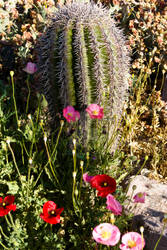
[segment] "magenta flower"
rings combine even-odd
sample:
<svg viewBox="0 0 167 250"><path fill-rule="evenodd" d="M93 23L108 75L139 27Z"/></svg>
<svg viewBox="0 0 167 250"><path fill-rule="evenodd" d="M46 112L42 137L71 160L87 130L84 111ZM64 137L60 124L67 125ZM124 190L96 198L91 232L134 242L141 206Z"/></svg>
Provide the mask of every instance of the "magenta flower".
<svg viewBox="0 0 167 250"><path fill-rule="evenodd" d="M96 242L99 243L110 246L114 246L119 242L120 238L120 232L117 226L113 225L109 223L102 223L94 228L93 233L93 237Z"/></svg>
<svg viewBox="0 0 167 250"><path fill-rule="evenodd" d="M145 196L147 195L144 191L143 193L141 192L137 193L133 198L135 203L144 203L145 201Z"/></svg>
<svg viewBox="0 0 167 250"><path fill-rule="evenodd" d="M63 115L70 124L71 121L74 122L80 119L80 115L78 111L77 111L71 106L67 106L67 107L63 109Z"/></svg>
<svg viewBox="0 0 167 250"><path fill-rule="evenodd" d="M23 68L24 71L30 74L34 74L37 70L37 67L35 63L28 62L25 68Z"/></svg>
<svg viewBox="0 0 167 250"><path fill-rule="evenodd" d="M112 211L113 214L117 215L121 215L122 211L122 207L120 203L115 199L113 195L109 194L107 196L107 202L106 200L107 207L106 207L107 209Z"/></svg>
<svg viewBox="0 0 167 250"><path fill-rule="evenodd" d="M102 119L104 115L103 112L103 108L101 107L97 104L90 104L86 110L88 113L91 119Z"/></svg>
<svg viewBox="0 0 167 250"><path fill-rule="evenodd" d="M89 176L87 172L83 174L83 178L84 182L86 182L90 183L90 182L93 177L94 176Z"/></svg>
<svg viewBox="0 0 167 250"><path fill-rule="evenodd" d="M120 245L120 249L123 250L141 250L143 249L145 245L145 241L144 240L139 233L135 232L129 232L125 234L122 237L122 244Z"/></svg>

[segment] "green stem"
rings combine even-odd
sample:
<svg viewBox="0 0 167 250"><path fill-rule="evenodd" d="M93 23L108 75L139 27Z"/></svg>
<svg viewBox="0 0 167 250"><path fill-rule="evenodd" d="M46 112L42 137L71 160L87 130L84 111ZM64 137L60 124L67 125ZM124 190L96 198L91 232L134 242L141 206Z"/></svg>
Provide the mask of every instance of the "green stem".
<svg viewBox="0 0 167 250"><path fill-rule="evenodd" d="M22 162L24 166L24 152L22 143L20 141L21 152L22 158Z"/></svg>
<svg viewBox="0 0 167 250"><path fill-rule="evenodd" d="M22 184L22 188L23 186L23 184L21 179L21 175L18 167L16 161L14 153L10 145L10 143L7 143L9 148L12 155L12 156L14 163L15 166L19 176L21 184Z"/></svg>
<svg viewBox="0 0 167 250"><path fill-rule="evenodd" d="M130 197L129 200L127 207L128 209L129 206L134 193L134 191L133 189Z"/></svg>
<svg viewBox="0 0 167 250"><path fill-rule="evenodd" d="M154 248L154 250L156 250L159 243L163 235L164 230L166 225L164 224L161 234Z"/></svg>
<svg viewBox="0 0 167 250"><path fill-rule="evenodd" d="M49 162L47 162L44 167L43 167L36 180L33 186L33 189L35 187L38 181L39 180L42 173L45 168L46 166L47 168L48 163Z"/></svg>
<svg viewBox="0 0 167 250"><path fill-rule="evenodd" d="M62 121L61 124L59 132L57 138L56 143L54 149L52 153L52 156L54 154L58 144L59 140L62 130L63 129L64 121Z"/></svg>
<svg viewBox="0 0 167 250"><path fill-rule="evenodd" d="M61 121L61 124L59 132L57 138L56 143L50 158L52 159L55 152L56 151L59 140L62 130L64 123L64 121ZM43 168L39 174L34 185L34 187L35 187L42 173L45 168L45 166L46 168L49 163L49 161L48 161ZM42 124L41 127L44 133L45 134Z"/></svg>
<svg viewBox="0 0 167 250"><path fill-rule="evenodd" d="M49 162L50 167L54 177L55 177L56 180L59 186L60 186L59 180L58 179L53 169L52 162L51 164L51 159L48 149L48 147L45 139L44 142L47 154Z"/></svg>
<svg viewBox="0 0 167 250"><path fill-rule="evenodd" d="M24 140L22 141L23 147L24 149L28 157L29 157L29 154L27 148L26 148Z"/></svg>
<svg viewBox="0 0 167 250"><path fill-rule="evenodd" d="M36 130L33 123L33 121L31 118L31 122L33 130L33 136L31 145L29 155L29 159L32 159L32 155L33 147L35 143L35 136ZM28 179L27 183L28 181L27 186L27 202L28 200L28 199L30 188L29 189L30 185L31 169L31 165L29 162L28 169Z"/></svg>
<svg viewBox="0 0 167 250"><path fill-rule="evenodd" d="M30 192L30 187L29 189L30 185L30 177L31 173L30 175L31 171L31 165L29 162L28 169L28 177L27 190L27 203L28 201L29 194Z"/></svg>
<svg viewBox="0 0 167 250"><path fill-rule="evenodd" d="M52 235L52 226L54 225L50 224L50 231Z"/></svg>
<svg viewBox="0 0 167 250"><path fill-rule="evenodd" d="M86 164L85 173L87 169L88 169L90 156L88 151L86 154Z"/></svg>
<svg viewBox="0 0 167 250"><path fill-rule="evenodd" d="M78 215L78 211L80 211L79 207L78 206L76 201L77 197L75 193L77 191L76 182L76 173L77 175L76 168L76 146L74 146L73 155L73 164L74 168L73 175L73 183L72 198L74 210L76 214L77 215ZM81 213L80 214L81 216Z"/></svg>
<svg viewBox="0 0 167 250"><path fill-rule="evenodd" d="M18 117L17 108L15 96L14 80L13 78L14 72L12 71L10 71L11 80L12 84L13 95L13 99L15 111L16 117L17 125L19 128L18 121Z"/></svg>
<svg viewBox="0 0 167 250"><path fill-rule="evenodd" d="M9 227L13 227L12 226L7 217L7 215L5 215L5 219Z"/></svg>
<svg viewBox="0 0 167 250"><path fill-rule="evenodd" d="M76 162L75 157L76 159L75 155L76 157L76 150L73 150L73 164L74 168L73 177L73 185L72 196L73 206L75 211L75 203L76 205L75 198L75 192L76 178Z"/></svg>
<svg viewBox="0 0 167 250"><path fill-rule="evenodd" d="M38 106L36 119L36 123L38 123L40 113L41 109L41 102L42 98L41 95L38 99Z"/></svg>
<svg viewBox="0 0 167 250"><path fill-rule="evenodd" d="M7 165L9 163L7 151L6 149L5 152L6 159Z"/></svg>
<svg viewBox="0 0 167 250"><path fill-rule="evenodd" d="M31 90L30 92L29 79L30 76L28 75L26 82L27 83L28 91L27 101L26 106L26 113L28 113L29 102Z"/></svg>
<svg viewBox="0 0 167 250"><path fill-rule="evenodd" d="M14 228L15 228L15 224L14 223L13 218L10 212L8 214L10 218L11 223L13 227Z"/></svg>
<svg viewBox="0 0 167 250"><path fill-rule="evenodd" d="M3 231L2 227L0 225L0 230L2 234L5 238L9 239L9 238Z"/></svg>
<svg viewBox="0 0 167 250"><path fill-rule="evenodd" d="M148 157L146 156L143 164L136 174L135 176L139 175L139 174L144 167L146 163L146 162L148 159Z"/></svg>
<svg viewBox="0 0 167 250"><path fill-rule="evenodd" d="M0 244L4 249L8 249L9 250L9 248L7 248L0 240Z"/></svg>
<svg viewBox="0 0 167 250"><path fill-rule="evenodd" d="M163 73L161 86L160 91L162 91L164 85L165 75L165 74L166 73L162 72Z"/></svg>
<svg viewBox="0 0 167 250"><path fill-rule="evenodd" d="M80 184L79 197L78 195L79 199L80 201L81 195L81 191L83 180L83 166L84 162L82 160L80 163L81 173Z"/></svg>

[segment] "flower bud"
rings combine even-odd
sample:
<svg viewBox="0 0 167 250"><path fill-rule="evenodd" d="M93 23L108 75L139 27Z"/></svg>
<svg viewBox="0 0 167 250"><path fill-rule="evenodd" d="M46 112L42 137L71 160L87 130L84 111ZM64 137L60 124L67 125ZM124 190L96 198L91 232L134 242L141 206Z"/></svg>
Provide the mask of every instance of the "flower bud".
<svg viewBox="0 0 167 250"><path fill-rule="evenodd" d="M10 139L7 139L6 142L9 146L10 143Z"/></svg>
<svg viewBox="0 0 167 250"><path fill-rule="evenodd" d="M73 178L75 179L76 178L76 174L78 173L74 172L73 173Z"/></svg>
<svg viewBox="0 0 167 250"><path fill-rule="evenodd" d="M75 191L75 195L78 196L78 192L79 193L77 189Z"/></svg>
<svg viewBox="0 0 167 250"><path fill-rule="evenodd" d="M140 231L142 235L144 231L144 227L142 226L141 225L140 230Z"/></svg>
<svg viewBox="0 0 167 250"><path fill-rule="evenodd" d="M14 73L14 71L10 71L10 76L13 77Z"/></svg>
<svg viewBox="0 0 167 250"><path fill-rule="evenodd" d="M149 157L148 156L147 154L145 157L146 162L147 161Z"/></svg>
<svg viewBox="0 0 167 250"><path fill-rule="evenodd" d="M112 213L110 217L110 221L112 224L112 226L115 222L115 217L113 213Z"/></svg>
<svg viewBox="0 0 167 250"><path fill-rule="evenodd" d="M82 161L80 161L80 167L83 168L84 162Z"/></svg>
<svg viewBox="0 0 167 250"><path fill-rule="evenodd" d="M31 114L28 114L28 119L31 120L32 119Z"/></svg>
<svg viewBox="0 0 167 250"><path fill-rule="evenodd" d="M75 157L76 151L77 150L72 150L73 157L74 155Z"/></svg>
<svg viewBox="0 0 167 250"><path fill-rule="evenodd" d="M76 145L76 139L73 139L74 148Z"/></svg>
<svg viewBox="0 0 167 250"><path fill-rule="evenodd" d="M132 188L134 190L136 190L137 186L135 185L133 185Z"/></svg>
<svg viewBox="0 0 167 250"><path fill-rule="evenodd" d="M29 159L29 164L32 164L32 158Z"/></svg>
<svg viewBox="0 0 167 250"><path fill-rule="evenodd" d="M64 124L64 120L60 120L60 124L62 128Z"/></svg>

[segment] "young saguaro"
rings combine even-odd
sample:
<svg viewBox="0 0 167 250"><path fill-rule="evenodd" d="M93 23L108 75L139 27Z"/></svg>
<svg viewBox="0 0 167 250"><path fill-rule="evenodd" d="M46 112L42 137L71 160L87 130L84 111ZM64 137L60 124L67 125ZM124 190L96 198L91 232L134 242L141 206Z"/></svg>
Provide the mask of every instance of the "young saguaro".
<svg viewBox="0 0 167 250"><path fill-rule="evenodd" d="M101 6L91 3L79 3L75 2L64 6L59 9L51 19L45 32L41 37L37 46L38 60L38 75L41 89L47 99L50 115L56 124L56 118L58 113L62 113L64 108L70 105L80 112L80 121L81 129L80 133L83 137L85 142L89 141L92 135L92 131L96 126L85 111L89 104L95 103L104 108L104 119L110 119L112 124L116 124L115 120L118 121L121 115L124 103L127 96L129 72L129 65L130 59L126 45L126 41L123 34L122 30L117 27L113 18L111 18L109 11ZM112 134L115 125L111 125L110 133Z"/></svg>

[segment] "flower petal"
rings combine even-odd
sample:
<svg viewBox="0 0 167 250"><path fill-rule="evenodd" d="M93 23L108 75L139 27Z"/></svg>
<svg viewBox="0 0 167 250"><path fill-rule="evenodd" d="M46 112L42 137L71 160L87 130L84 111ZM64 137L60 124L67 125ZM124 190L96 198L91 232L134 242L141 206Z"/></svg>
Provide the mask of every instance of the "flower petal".
<svg viewBox="0 0 167 250"><path fill-rule="evenodd" d="M60 223L60 215L56 216L45 217L44 214L41 214L40 217L46 222L50 224L55 224Z"/></svg>
<svg viewBox="0 0 167 250"><path fill-rule="evenodd" d="M6 196L4 199L4 200L7 204L11 204L14 203L15 199L16 198L12 195L8 195L10 196Z"/></svg>
<svg viewBox="0 0 167 250"><path fill-rule="evenodd" d="M47 201L43 206L43 213L44 215L48 215L49 211L54 210L56 210L57 205L52 201Z"/></svg>

